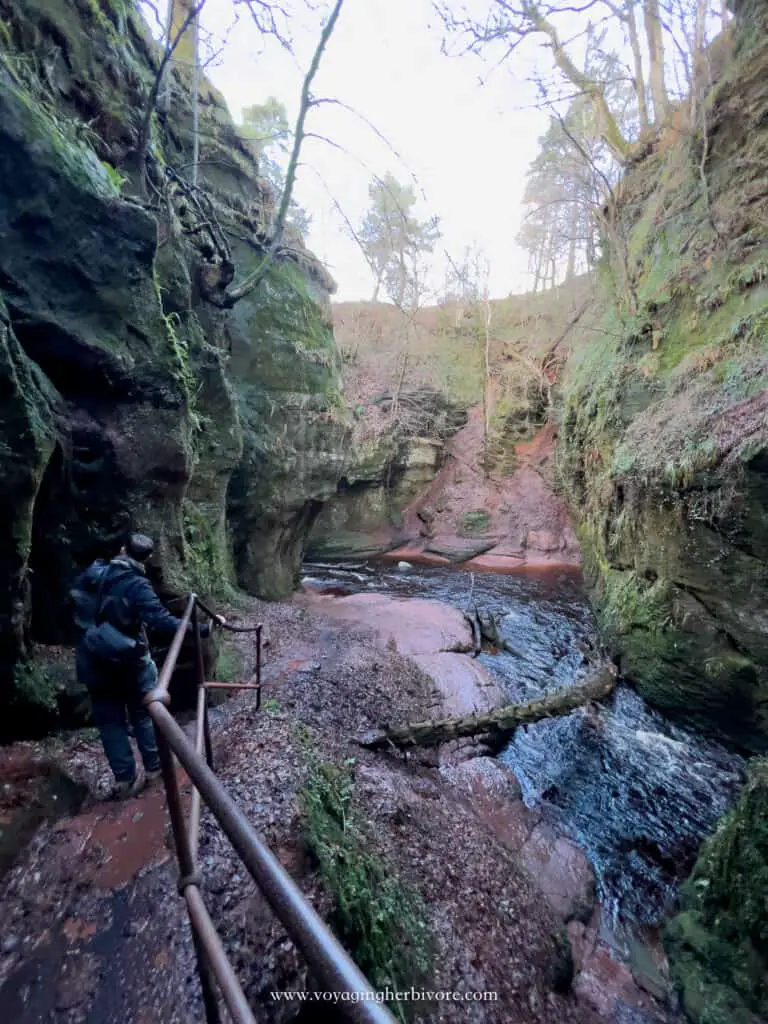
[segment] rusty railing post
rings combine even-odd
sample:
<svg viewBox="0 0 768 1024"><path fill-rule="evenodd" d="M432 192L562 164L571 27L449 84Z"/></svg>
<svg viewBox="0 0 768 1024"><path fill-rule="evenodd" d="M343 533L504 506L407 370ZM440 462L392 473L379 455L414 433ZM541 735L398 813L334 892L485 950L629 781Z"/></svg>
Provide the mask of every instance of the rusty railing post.
<svg viewBox="0 0 768 1024"><path fill-rule="evenodd" d="M192 800L189 819L188 832L193 861L197 862L201 808L201 795L197 787L193 787ZM202 755L204 747L203 737L204 705L206 694L203 686L199 686L197 703L195 749Z"/></svg>
<svg viewBox="0 0 768 1024"><path fill-rule="evenodd" d="M368 1001L371 985L328 928L271 851L265 846L213 773L207 690L207 685L198 626L198 608L215 619L215 615L191 594L153 691L143 699L155 727L175 848L180 872L179 889L185 900L192 930L207 1024L221 1024L217 986L235 1024L257 1024L202 898L197 856L202 798L285 929L306 960L313 974L329 989L358 996L343 1005L343 1015L361 1024L396 1024L392 1013L377 1001ZM184 639L191 624L194 636L198 690L195 741L194 745L168 711L170 700L168 689ZM257 708L261 702L261 650L262 628L227 627L236 632L255 632L257 636L255 684L236 684L233 688L257 690ZM185 822L181 793L176 772L176 757L187 772L194 789L189 823Z"/></svg>
<svg viewBox="0 0 768 1024"><path fill-rule="evenodd" d="M180 791L176 774L175 757L162 733L156 729L158 748L166 793L167 802L180 874L179 883L179 893L186 898L186 890L191 887L199 890L200 877L196 870L195 861L185 823ZM193 938L195 949L207 1024L220 1024L219 1006L209 963L201 944L194 922L191 922Z"/></svg>
<svg viewBox="0 0 768 1024"><path fill-rule="evenodd" d="M262 653L262 625L258 624L256 631L256 682L257 686L256 701L256 709L260 711L262 696L261 671Z"/></svg>
<svg viewBox="0 0 768 1024"><path fill-rule="evenodd" d="M204 746L206 761L213 770L213 755L208 710L208 701L205 689L205 673L202 646L199 630L199 624L198 607L196 603L192 613L192 620L196 657L196 667L198 686L203 693L202 704L198 706L198 714L202 708Z"/></svg>
<svg viewBox="0 0 768 1024"><path fill-rule="evenodd" d="M180 759L194 785L199 789L203 798L275 914L281 920L293 942L305 958L316 978L330 991L356 993L358 998L341 1004L345 1015L360 1024L394 1024L394 1017L384 1005L360 997L373 991L373 987L303 895L297 885L270 850L265 845L162 702L154 701L148 706L157 730L162 733L169 746Z"/></svg>

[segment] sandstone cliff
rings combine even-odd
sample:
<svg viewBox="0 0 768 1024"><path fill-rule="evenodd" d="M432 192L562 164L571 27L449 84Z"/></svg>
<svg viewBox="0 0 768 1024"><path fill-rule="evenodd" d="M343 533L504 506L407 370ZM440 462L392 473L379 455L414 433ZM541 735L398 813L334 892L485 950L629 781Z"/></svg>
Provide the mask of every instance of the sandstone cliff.
<svg viewBox="0 0 768 1024"><path fill-rule="evenodd" d="M627 246L624 256L614 247L603 268L603 320L572 359L567 372L559 464L577 522L586 569L606 637L620 658L621 670L652 704L749 752L768 749L768 422L768 203L764 178L768 149L768 38L765 3L741 4L732 34L715 42L711 58L725 67L713 87L699 96L695 119L688 104L679 109L646 155L628 170L617 195L616 225Z"/></svg>
<svg viewBox="0 0 768 1024"><path fill-rule="evenodd" d="M297 238L289 238L264 283L229 311L209 300L227 276L240 280L262 258L275 203L220 96L204 82L200 105L200 187L190 188L185 178L193 150L190 69L174 65L168 78L169 102L154 117L147 168L149 199L141 199L136 158L137 135L161 55L133 6L112 0L0 1L0 472L5 508L0 539L0 664L6 675L36 640L59 643L68 639L67 591L76 572L96 556L109 553L124 530L137 527L156 537L158 582L169 593L193 586L208 593L225 591L236 583L253 593L276 598L293 587L308 525L341 476L349 430L327 301L334 284ZM29 699L51 703L51 693L38 694L27 672L16 670L16 687L3 682L4 699L21 715Z"/></svg>

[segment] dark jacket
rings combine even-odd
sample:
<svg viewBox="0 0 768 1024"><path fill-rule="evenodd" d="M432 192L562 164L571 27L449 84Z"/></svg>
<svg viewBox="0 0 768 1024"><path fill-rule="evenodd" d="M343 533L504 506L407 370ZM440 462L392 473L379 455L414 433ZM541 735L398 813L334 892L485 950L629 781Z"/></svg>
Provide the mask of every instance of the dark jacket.
<svg viewBox="0 0 768 1024"><path fill-rule="evenodd" d="M144 627L154 633L173 635L179 627L181 620L165 609L148 581L143 565L125 555L121 555L107 563L102 560L95 561L78 579L72 591L76 623L83 633L93 621L107 621L126 635L136 639L146 646Z"/></svg>

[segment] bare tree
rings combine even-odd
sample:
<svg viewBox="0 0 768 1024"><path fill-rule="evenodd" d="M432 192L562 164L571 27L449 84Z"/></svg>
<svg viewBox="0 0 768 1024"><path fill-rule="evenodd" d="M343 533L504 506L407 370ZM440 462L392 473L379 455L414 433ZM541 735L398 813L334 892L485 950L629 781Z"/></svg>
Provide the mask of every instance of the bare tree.
<svg viewBox="0 0 768 1024"><path fill-rule="evenodd" d="M188 0L171 0L166 44L145 104L139 129L135 153L135 157L139 178L139 187L141 195L146 197L146 169L151 133L152 118L155 113L168 66L179 48L191 62L196 61L197 31L197 19L207 0L198 0L194 4Z"/></svg>
<svg viewBox="0 0 768 1024"><path fill-rule="evenodd" d="M506 0L493 0L488 17L483 21L463 7L461 14L457 16L454 5L438 1L436 6L448 30L464 39L467 51L480 52L488 45L502 43L505 49L505 59L514 53L523 41L534 35L543 36L550 51L555 65L566 79L581 93L588 97L593 109L600 134L617 160L625 162L631 154L632 145L622 132L605 98L605 84L581 70L569 53L547 11L557 13L566 10L582 13L599 4L602 0L588 0L577 8L568 7L564 4L543 6L528 0L520 0L519 7ZM645 0L647 4L658 0Z"/></svg>
<svg viewBox="0 0 768 1024"><path fill-rule="evenodd" d="M646 93L646 84L644 75L642 50L636 16L636 0L623 0L623 3L606 0L606 5L622 25L625 31L632 55L633 69L633 83L638 106L638 117L641 131L646 130L650 125L650 121Z"/></svg>
<svg viewBox="0 0 768 1024"><path fill-rule="evenodd" d="M669 112L669 98L666 87L664 70L665 58L663 33L659 7L659 0L643 0L643 12L649 56L651 93L653 101L656 122L663 120Z"/></svg>
<svg viewBox="0 0 768 1024"><path fill-rule="evenodd" d="M254 24L261 36L273 36L286 49L290 51L293 48L288 26L288 13L285 0L233 0L236 7L244 6L248 9Z"/></svg>
<svg viewBox="0 0 768 1024"><path fill-rule="evenodd" d="M293 144L286 172L285 184L275 221L272 238L258 267L240 283L219 293L209 290L208 298L224 308L231 308L241 299L252 292L264 279L280 248L286 224L302 147L306 134L306 119L309 112L319 101L312 96L311 88L326 48L335 28L344 0L336 0L329 16L322 30L308 70L304 78L301 91L299 111L294 131Z"/></svg>

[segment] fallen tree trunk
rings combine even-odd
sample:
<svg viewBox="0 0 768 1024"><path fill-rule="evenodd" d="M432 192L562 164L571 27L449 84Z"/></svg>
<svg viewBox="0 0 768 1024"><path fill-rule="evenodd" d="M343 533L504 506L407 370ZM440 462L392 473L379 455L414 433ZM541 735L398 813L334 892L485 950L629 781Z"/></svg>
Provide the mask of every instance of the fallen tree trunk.
<svg viewBox="0 0 768 1024"><path fill-rule="evenodd" d="M365 748L374 750L392 746L403 748L418 746L433 746L461 738L490 735L502 739L521 725L526 725L545 718L564 715L589 702L607 697L616 685L616 668L607 662L594 669L582 683L569 689L550 694L533 701L509 705L484 714L425 721L398 727L373 730L356 741Z"/></svg>

